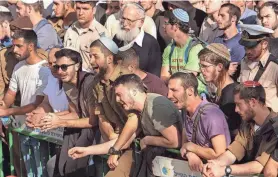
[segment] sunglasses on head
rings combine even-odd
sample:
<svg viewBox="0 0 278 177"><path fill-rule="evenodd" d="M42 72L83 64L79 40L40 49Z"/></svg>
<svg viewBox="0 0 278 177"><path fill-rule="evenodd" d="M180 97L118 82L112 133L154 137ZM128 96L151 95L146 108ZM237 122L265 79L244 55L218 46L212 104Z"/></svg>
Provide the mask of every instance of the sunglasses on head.
<svg viewBox="0 0 278 177"><path fill-rule="evenodd" d="M61 68L62 71L67 71L68 67L76 64L77 63L72 63L74 64L70 64L66 65L68 64L57 65L57 64L53 66L53 68L56 72L57 71Z"/></svg>

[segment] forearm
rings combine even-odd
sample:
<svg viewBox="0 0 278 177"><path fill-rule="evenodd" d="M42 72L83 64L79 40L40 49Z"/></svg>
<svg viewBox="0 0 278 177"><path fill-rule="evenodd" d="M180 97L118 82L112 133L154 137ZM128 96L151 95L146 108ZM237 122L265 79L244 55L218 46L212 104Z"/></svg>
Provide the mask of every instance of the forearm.
<svg viewBox="0 0 278 177"><path fill-rule="evenodd" d="M64 120L68 120L79 119L79 116L74 112L63 111L63 112L54 113L60 118L58 119Z"/></svg>
<svg viewBox="0 0 278 177"><path fill-rule="evenodd" d="M70 113L67 109L67 111L59 112L55 113L56 115L61 117L68 114L71 114L71 111ZM66 118L65 117L65 119L66 119Z"/></svg>
<svg viewBox="0 0 278 177"><path fill-rule="evenodd" d="M232 165L231 166L232 170L232 174L231 175L239 176L246 175L260 174L262 171L264 167L258 162L256 161L252 161L244 164Z"/></svg>
<svg viewBox="0 0 278 177"><path fill-rule="evenodd" d="M24 114L29 113L31 112L37 108L37 105L33 104L31 104L21 107L16 107L7 109L7 115L5 116L14 115L26 115Z"/></svg>
<svg viewBox="0 0 278 177"><path fill-rule="evenodd" d="M178 142L174 143L171 141L170 141L167 139L161 136L160 137L158 136L149 136L145 137L146 139L145 143L146 145L155 146L169 148L178 148Z"/></svg>
<svg viewBox="0 0 278 177"><path fill-rule="evenodd" d="M206 147L203 147L195 144L195 148L194 148L190 151L194 153L198 156L203 159L208 160L216 159L219 155L220 155L222 154L217 154L214 150L214 149Z"/></svg>
<svg viewBox="0 0 278 177"><path fill-rule="evenodd" d="M219 165L224 166L230 165L232 164L236 161L236 157L228 150L226 152L221 155L216 159L215 160Z"/></svg>
<svg viewBox="0 0 278 177"><path fill-rule="evenodd" d="M89 118L82 118L80 119L73 119L69 120L63 119L59 119L59 124L58 122L59 127L77 128L91 128L92 126L89 122Z"/></svg>

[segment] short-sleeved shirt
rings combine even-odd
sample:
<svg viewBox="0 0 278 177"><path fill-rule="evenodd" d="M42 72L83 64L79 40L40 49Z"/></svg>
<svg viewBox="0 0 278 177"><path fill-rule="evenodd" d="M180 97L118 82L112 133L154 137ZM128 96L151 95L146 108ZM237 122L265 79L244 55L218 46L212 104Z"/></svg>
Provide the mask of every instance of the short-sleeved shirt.
<svg viewBox="0 0 278 177"><path fill-rule="evenodd" d="M269 116L265 121L254 134L252 137L250 134L254 128L255 125L250 123L244 122L242 124L238 134L237 135L234 142L228 147L228 150L233 154L234 154L237 160L241 161L244 157L247 162L254 161L258 161L263 166L265 166L270 156L270 154L274 152L276 146L277 140L277 138L269 118L273 118L277 116L277 113L271 112ZM254 143L254 140L256 140L256 143Z"/></svg>
<svg viewBox="0 0 278 177"><path fill-rule="evenodd" d="M259 80L259 83L264 87L266 94L266 105L271 108L274 110L272 111L278 112L278 98L277 94L278 78L278 67L277 63L271 61L268 65L264 72L261 76ZM258 71L261 63L263 67L265 67L269 58L270 54L271 53L267 52L261 57L260 62L255 62L251 61L246 58L242 60L241 64L241 68L239 81L242 83L249 80L254 80L255 77Z"/></svg>
<svg viewBox="0 0 278 177"><path fill-rule="evenodd" d="M182 133L182 121L180 113L173 103L168 99L167 98L157 94L151 93L147 93L147 96L145 102L143 111L141 114L141 125L143 132L145 136L161 136L160 132L169 127L173 125L173 126L177 127L179 133Z"/></svg>
<svg viewBox="0 0 278 177"><path fill-rule="evenodd" d="M239 33L230 39L226 40L224 35L223 35L219 37L215 38L214 43L220 43L225 45L228 49L230 53L231 57L231 61L234 62L239 62L244 58L245 54L245 50L243 46L239 44L239 40L241 39L241 34Z"/></svg>
<svg viewBox="0 0 278 177"><path fill-rule="evenodd" d="M146 72L147 76L142 80L143 82L147 87L149 93L156 93L167 97L168 91L168 89L164 81L163 82L160 78L153 74Z"/></svg>
<svg viewBox="0 0 278 177"><path fill-rule="evenodd" d="M216 136L219 135L224 135L226 139L226 143L227 147L230 144L231 140L230 136L229 129L224 113L216 106L210 106L206 107L201 115L200 119L197 126L196 143L197 144L201 146L213 148L212 144L211 139ZM194 113L192 117L185 116L185 126L186 134L188 141L192 141L193 131L194 120L195 120L198 113L198 112L203 105L208 104L208 101L204 100L203 100L199 106L197 108Z"/></svg>
<svg viewBox="0 0 278 177"><path fill-rule="evenodd" d="M84 71L90 72L92 71L92 67L90 63L90 55L89 57L90 51L90 44L101 37L106 35L107 31L101 24L94 19L91 23L91 25L86 29L82 29L80 26L78 21L72 24L72 25L67 31L64 38L64 47L69 47L74 49L79 52L80 52L82 59L83 64L82 67Z"/></svg>
<svg viewBox="0 0 278 177"><path fill-rule="evenodd" d="M200 39L210 44L211 43L215 40L215 38L220 36L223 35L223 30L220 30L218 27L217 22L214 22L209 16L207 17L206 17L201 27L200 33L199 36Z"/></svg>

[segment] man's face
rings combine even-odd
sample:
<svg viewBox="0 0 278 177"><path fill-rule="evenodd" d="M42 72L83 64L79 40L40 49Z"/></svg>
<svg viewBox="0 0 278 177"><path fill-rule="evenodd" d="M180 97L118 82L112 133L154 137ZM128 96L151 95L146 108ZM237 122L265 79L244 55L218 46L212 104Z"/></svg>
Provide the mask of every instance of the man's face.
<svg viewBox="0 0 278 177"><path fill-rule="evenodd" d="M217 66L214 65L205 61L200 61L200 69L206 82L211 82L215 80L216 80L217 76L218 78Z"/></svg>
<svg viewBox="0 0 278 177"><path fill-rule="evenodd" d="M64 57L63 57L56 60L56 66L59 66L59 68L56 72L60 80L61 79L63 83L68 83L76 79L77 77L77 70L78 70L74 61L73 62L70 58ZM64 65L68 66L66 69L67 70L62 70L63 65L66 66ZM72 65L70 66L68 65Z"/></svg>
<svg viewBox="0 0 278 177"><path fill-rule="evenodd" d="M61 0L54 0L53 2L53 6L52 8L54 12L56 17L63 17L65 13L65 5L63 1Z"/></svg>
<svg viewBox="0 0 278 177"><path fill-rule="evenodd" d="M145 10L146 11L150 9L155 5L153 0L140 0L140 3L141 5Z"/></svg>
<svg viewBox="0 0 278 177"><path fill-rule="evenodd" d="M23 2L19 1L16 3L16 12L18 17L21 17L28 16L27 12L27 8L24 4Z"/></svg>
<svg viewBox="0 0 278 177"><path fill-rule="evenodd" d="M229 9L228 7L224 7L220 9L218 19L217 21L219 29L224 30L225 30L231 26L232 25L231 18L229 15L228 11Z"/></svg>
<svg viewBox="0 0 278 177"><path fill-rule="evenodd" d="M52 48L54 49L51 49L48 55L48 65L50 69L52 74L55 78L59 78L59 77L56 70L54 70L53 66L56 65L56 60L55 53L61 49Z"/></svg>
<svg viewBox="0 0 278 177"><path fill-rule="evenodd" d="M240 8L245 6L245 0L230 0L230 3L235 5L236 6Z"/></svg>
<svg viewBox="0 0 278 177"><path fill-rule="evenodd" d="M272 8L270 7L264 6L266 7L264 7L260 10L260 14L259 15L262 25L267 28L274 30L277 29L278 25L278 21L277 16Z"/></svg>
<svg viewBox="0 0 278 177"><path fill-rule="evenodd" d="M255 9L256 4L254 0L247 0L245 3L247 8L253 10Z"/></svg>
<svg viewBox="0 0 278 177"><path fill-rule="evenodd" d="M106 14L109 16L110 15L116 13L120 10L119 2L117 1L112 1L108 3L107 6Z"/></svg>
<svg viewBox="0 0 278 177"><path fill-rule="evenodd" d="M131 94L132 91L122 84L121 84L116 87L115 86L116 101L127 111L133 110L134 108L135 101Z"/></svg>
<svg viewBox="0 0 278 177"><path fill-rule="evenodd" d="M19 61L27 59L30 55L30 53L28 49L29 45L30 45L32 44L25 43L24 39L22 38L18 38L20 39L13 39L13 52L17 60L19 60Z"/></svg>
<svg viewBox="0 0 278 177"><path fill-rule="evenodd" d="M108 67L107 60L105 56L102 52L100 48L98 47L91 47L90 50L90 59L91 57L90 63L92 66L95 72L100 73L100 75L104 75L105 74Z"/></svg>
<svg viewBox="0 0 278 177"><path fill-rule="evenodd" d="M259 59L262 53L263 48L262 46L262 42L259 43L259 44L252 48L249 48L245 47L245 52L248 60L253 61L255 61Z"/></svg>
<svg viewBox="0 0 278 177"><path fill-rule="evenodd" d="M85 24L91 22L93 20L94 16L94 11L93 7L89 4L87 3L83 3L77 2L76 5L76 10L78 22L81 24Z"/></svg>
<svg viewBox="0 0 278 177"><path fill-rule="evenodd" d="M133 7L126 7L124 10L120 19L121 26L123 30L128 31L126 32L130 31L135 28L140 28L142 25L143 19L141 18L140 17L136 11Z"/></svg>
<svg viewBox="0 0 278 177"><path fill-rule="evenodd" d="M248 122L252 120L255 116L254 110L251 108L250 103L245 101L246 100L240 99L240 97L239 93L234 95L234 101L236 105L235 111L240 115L243 120Z"/></svg>
<svg viewBox="0 0 278 177"><path fill-rule="evenodd" d="M181 80L179 79L170 79L168 85L169 90L168 95L168 99L172 101L176 106L178 109L182 109L185 108L187 95L186 96L186 92L184 88L181 84Z"/></svg>
<svg viewBox="0 0 278 177"><path fill-rule="evenodd" d="M171 38L173 38L174 32L173 27L174 26L169 23L169 19L164 17L164 30L167 35Z"/></svg>
<svg viewBox="0 0 278 177"><path fill-rule="evenodd" d="M221 0L205 0L206 13L208 14L212 14L218 11L219 11L220 7L221 9L221 4L222 4Z"/></svg>

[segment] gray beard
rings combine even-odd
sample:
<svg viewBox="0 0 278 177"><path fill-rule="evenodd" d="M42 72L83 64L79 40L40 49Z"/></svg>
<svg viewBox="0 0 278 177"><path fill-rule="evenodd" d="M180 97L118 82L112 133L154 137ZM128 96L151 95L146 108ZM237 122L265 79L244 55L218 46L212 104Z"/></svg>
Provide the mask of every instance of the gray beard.
<svg viewBox="0 0 278 177"><path fill-rule="evenodd" d="M140 32L140 29L137 27L134 28L127 32L127 31L121 29L121 28L119 29L117 34L116 35L117 39L118 39L125 42L129 43L130 42L136 38Z"/></svg>

